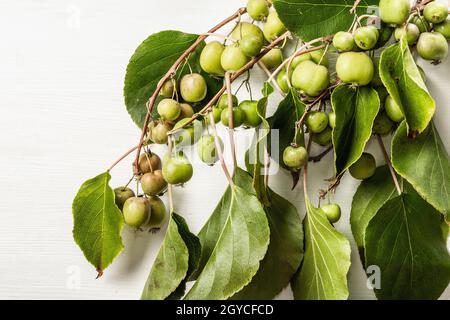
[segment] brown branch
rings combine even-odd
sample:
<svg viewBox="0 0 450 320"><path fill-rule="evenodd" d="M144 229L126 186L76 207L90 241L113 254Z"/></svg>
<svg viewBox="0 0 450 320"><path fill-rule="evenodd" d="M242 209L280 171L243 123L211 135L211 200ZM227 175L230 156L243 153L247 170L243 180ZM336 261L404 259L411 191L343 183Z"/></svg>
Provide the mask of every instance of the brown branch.
<svg viewBox="0 0 450 320"><path fill-rule="evenodd" d="M361 0L355 0L354 4L350 11L351 14L355 14L358 6L360 4Z"/></svg>
<svg viewBox="0 0 450 320"><path fill-rule="evenodd" d="M155 102L157 97L165 82L171 78L176 72L178 68L185 59L211 34L215 32L230 22L234 20L239 17L246 12L246 8L240 8L238 11L218 24L206 33L198 37L198 38L177 60L174 64L169 70L166 74L159 82L156 89L150 98L147 105L147 113L144 122L141 135L140 141L137 148L136 157L134 164L134 170L136 174L138 169L137 169L140 153L146 133L148 129L149 122L151 118L151 113L154 107Z"/></svg>
<svg viewBox="0 0 450 320"><path fill-rule="evenodd" d="M117 160L111 165L107 171L109 172L110 171L119 163L124 159L138 148L138 146L135 146L129 150L124 154Z"/></svg>
<svg viewBox="0 0 450 320"><path fill-rule="evenodd" d="M231 151L233 162L234 167L233 170L233 177L237 166L236 149L234 135L234 126L233 111L234 113L233 106L233 97L231 87L231 80L230 75L231 75L228 71L225 75L225 82L227 94L228 104L228 130L229 134Z"/></svg>

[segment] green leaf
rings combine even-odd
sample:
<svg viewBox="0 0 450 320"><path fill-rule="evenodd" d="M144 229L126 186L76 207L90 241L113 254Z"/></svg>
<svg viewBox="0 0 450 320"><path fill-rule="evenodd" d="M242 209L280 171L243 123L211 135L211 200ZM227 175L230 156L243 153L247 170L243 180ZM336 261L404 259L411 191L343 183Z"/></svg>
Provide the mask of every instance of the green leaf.
<svg viewBox="0 0 450 320"><path fill-rule="evenodd" d="M227 220L231 201L231 188L228 187L215 209L206 223L200 231L198 235L201 245L201 256L198 268L191 278L195 280L200 274L210 257L220 236L222 230ZM233 179L235 184L255 195L256 195L252 185L252 179L248 173L238 167Z"/></svg>
<svg viewBox="0 0 450 320"><path fill-rule="evenodd" d="M390 199L397 195L396 189L389 171L388 167L385 165L377 168L375 174L370 178L361 182L353 198L350 219L351 227L355 241L361 252L364 248L364 239L365 231L369 222L376 214L381 207Z"/></svg>
<svg viewBox="0 0 450 320"><path fill-rule="evenodd" d="M123 246L120 234L124 223L121 212L115 203L115 195L109 184L111 177L109 172L105 172L85 182L79 190L73 202L72 207L74 222L73 235L76 242L83 252L86 258L96 269L100 277L103 272L112 262L117 255L123 250Z"/></svg>
<svg viewBox="0 0 450 320"><path fill-rule="evenodd" d="M299 267L303 256L303 230L300 218L296 208L288 201L279 195L269 189L269 194L271 203L270 207L266 207L265 210L269 223L270 231L270 243L266 255L263 260L257 273L253 278L249 285L232 297L232 299L239 300L266 300L273 299L286 286Z"/></svg>
<svg viewBox="0 0 450 320"><path fill-rule="evenodd" d="M187 294L186 299L200 300L207 299L227 299L248 284L259 269L260 262L265 256L269 242L269 225L263 207L255 195L235 184L230 189L230 199L225 222L220 230L220 234L214 247L207 261L192 288ZM202 262L204 256L202 252Z"/></svg>
<svg viewBox="0 0 450 320"><path fill-rule="evenodd" d="M141 299L148 300L162 300L168 298L179 298L184 292L184 282L188 275L189 268L195 268L198 249L197 244L195 244L194 235L190 234L184 219L174 213L171 217L169 222L164 240L153 265L141 296ZM190 247L193 254L192 260L190 257ZM189 247L184 239L188 240Z"/></svg>
<svg viewBox="0 0 450 320"><path fill-rule="evenodd" d="M201 251L201 245L199 239L195 235L191 233L187 224L184 218L177 214L173 212L173 219L177 224L179 232L184 242L188 249L189 254L188 269L186 276L182 281L178 287L168 298L173 300L180 299L184 296L186 288L186 282L190 280L190 278L198 267L200 259Z"/></svg>
<svg viewBox="0 0 450 320"><path fill-rule="evenodd" d="M350 256L351 251L349 242L344 235L340 233L331 225L323 211L318 208L314 208L308 199L306 199L307 213L304 220L305 236L305 252L302 265L297 274L292 280L291 284L295 299L304 300L342 300L348 298L347 275L351 263Z"/></svg>
<svg viewBox="0 0 450 320"><path fill-rule="evenodd" d="M416 139L412 140L406 137L406 124L402 123L395 133L392 144L392 159L393 165L396 171L411 184L424 199L445 215L450 213L450 158L433 123L421 134Z"/></svg>
<svg viewBox="0 0 450 320"><path fill-rule="evenodd" d="M435 102L429 93L423 81L419 70L414 60L404 37L400 42L385 49L381 55L379 66L380 70L380 76L389 93L402 110L408 126L408 136L413 137L425 130L432 119L435 111Z"/></svg>
<svg viewBox="0 0 450 320"><path fill-rule="evenodd" d="M156 89L157 85L160 80L168 71L182 54L197 40L198 35L185 33L177 31L161 31L150 36L138 47L128 63L125 79L125 85L124 89L125 103L130 116L137 125L142 128L147 110L147 102ZM211 77L202 71L199 65L199 56L204 46L204 42L188 57L189 64L194 72L201 73L204 77L207 83L208 89L208 94L204 101L207 101L220 89L222 81ZM177 71L176 79L189 72L188 66L184 62ZM155 107L152 114L152 118L158 118ZM202 103L193 108L198 110ZM158 97L156 104L162 99Z"/></svg>
<svg viewBox="0 0 450 320"><path fill-rule="evenodd" d="M277 160L281 166L285 167L282 160L282 156L284 149L293 143L295 139L296 123L302 116L306 108L299 98L295 89L292 89L280 103L274 115L268 120L272 130L278 130L279 134L279 145L278 150L279 154ZM304 145L303 133L298 135L298 141L295 141L300 145Z"/></svg>
<svg viewBox="0 0 450 320"><path fill-rule="evenodd" d="M336 115L336 125L333 131L333 142L335 158L335 166L336 176L339 176L361 157L367 142L371 138L373 122L379 110L380 102L378 95L374 89L367 87L360 87L356 89L343 85L341 85L333 91L331 99L333 109Z"/></svg>
<svg viewBox="0 0 450 320"><path fill-rule="evenodd" d="M381 288L374 291L379 299L437 299L446 288L450 280L450 256L447 249L446 241L442 235L441 224L441 217L438 212L417 194L404 194L390 200L381 208L370 222L366 230L365 241L366 266L377 265L381 271Z"/></svg>
<svg viewBox="0 0 450 320"><path fill-rule="evenodd" d="M350 12L354 4L354 0L274 0L274 6L280 18L284 24L290 31L294 33L304 41L307 41L324 36L332 35L339 31L348 29L352 24L354 17ZM357 8L357 15L370 14L374 14L379 0L362 0Z"/></svg>

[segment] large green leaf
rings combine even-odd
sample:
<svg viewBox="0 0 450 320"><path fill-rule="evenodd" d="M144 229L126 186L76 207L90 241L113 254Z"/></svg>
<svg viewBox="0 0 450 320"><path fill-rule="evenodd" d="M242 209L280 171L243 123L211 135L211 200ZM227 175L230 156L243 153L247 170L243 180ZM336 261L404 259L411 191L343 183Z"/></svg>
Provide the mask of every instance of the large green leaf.
<svg viewBox="0 0 450 320"><path fill-rule="evenodd" d="M303 257L303 230L300 218L296 208L288 201L279 195L269 189L269 193L271 205L265 209L269 223L270 231L270 243L266 255L261 263L260 268L257 273L253 278L249 285L232 297L232 299L243 300L266 300L273 299L289 282L292 277L298 269Z"/></svg>
<svg viewBox="0 0 450 320"><path fill-rule="evenodd" d="M141 299L150 300L177 299L184 295L185 283L196 268L197 268L200 254L200 243L196 236L191 233L184 219L173 212L171 216L163 243L159 251L143 290Z"/></svg>
<svg viewBox="0 0 450 320"><path fill-rule="evenodd" d="M85 182L79 190L73 202L72 209L74 221L73 235L76 242L83 252L86 258L96 269L99 275L109 266L117 255L123 250L123 246L120 234L124 223L121 212L115 203L115 195L109 184L111 177L109 172L105 172Z"/></svg>
<svg viewBox="0 0 450 320"><path fill-rule="evenodd" d="M333 109L336 115L336 125L333 131L333 142L335 158L335 166L336 176L340 175L359 159L363 152L367 142L372 134L372 128L374 120L379 110L380 102L378 95L374 89L367 87L360 87L355 89L342 84L333 91L331 99Z"/></svg>
<svg viewBox="0 0 450 320"><path fill-rule="evenodd" d="M378 167L374 175L369 179L362 181L353 198L350 219L351 226L354 238L359 249L363 251L364 243L364 237L366 228L369 222L378 211L388 200L397 195L396 189L388 168L385 164L385 166Z"/></svg>
<svg viewBox="0 0 450 320"><path fill-rule="evenodd" d="M191 233L187 224L184 218L177 214L173 212L173 218L177 224L179 232L182 238L188 249L189 254L188 269L186 276L182 281L178 287L167 299L180 299L184 296L186 288L186 282L190 280L190 278L198 267L200 259L201 251L201 245L198 237Z"/></svg>
<svg viewBox="0 0 450 320"><path fill-rule="evenodd" d="M259 269L260 263L267 251L270 233L267 218L261 204L255 195L235 184L230 188L229 203L225 222L221 229L220 234L208 259L192 288L187 294L186 299L227 299L248 284ZM202 262L205 260L202 255Z"/></svg>
<svg viewBox="0 0 450 320"><path fill-rule="evenodd" d="M379 66L380 72L380 76L389 93L402 110L408 126L408 134L411 138L425 130L433 117L435 110L435 102L429 93L422 78L419 70L412 56L405 39L384 50L381 56Z"/></svg>
<svg viewBox="0 0 450 320"><path fill-rule="evenodd" d="M306 199L307 213L304 220L305 236L305 252L302 264L296 276L292 279L291 284L295 299L304 300L340 300L348 298L347 275L351 263L350 256L351 251L349 242L344 235L340 233L331 225L323 211L318 208L314 208L308 199Z"/></svg>
<svg viewBox="0 0 450 320"><path fill-rule="evenodd" d="M381 280L380 289L374 290L379 299L435 299L439 297L447 286L450 280L450 256L447 249L446 241L442 235L441 224L441 217L438 212L417 194L404 194L388 201L378 212L369 223L366 230L365 239L366 266L377 265L381 271Z"/></svg>
<svg viewBox="0 0 450 320"><path fill-rule="evenodd" d="M154 92L160 79L165 75L175 62L197 39L198 35L169 30L156 33L147 38L136 50L129 62L125 78L124 96L127 109L134 122L141 128L147 111L147 103L150 97ZM221 86L221 81L211 77L203 72L199 65L199 55L204 46L203 42L189 57L189 64L194 72L201 73L204 77L208 86L208 94L204 101L208 101L218 90ZM182 64L178 70L176 77L178 79L184 74L190 71L186 64ZM156 108L153 109L152 117L157 118Z"/></svg>
<svg viewBox="0 0 450 320"><path fill-rule="evenodd" d="M421 134L414 140L406 138L406 124L402 123L395 133L392 144L392 160L395 170L411 184L423 198L438 210L444 214L450 214L450 158L433 123Z"/></svg>
<svg viewBox="0 0 450 320"><path fill-rule="evenodd" d="M278 13L281 20L290 31L294 33L304 41L308 41L317 38L334 34L339 31L348 29L352 24L354 17L350 12L354 4L354 0L274 0L274 4L275 8ZM357 14L360 15L374 12L379 0L362 0L357 8Z"/></svg>

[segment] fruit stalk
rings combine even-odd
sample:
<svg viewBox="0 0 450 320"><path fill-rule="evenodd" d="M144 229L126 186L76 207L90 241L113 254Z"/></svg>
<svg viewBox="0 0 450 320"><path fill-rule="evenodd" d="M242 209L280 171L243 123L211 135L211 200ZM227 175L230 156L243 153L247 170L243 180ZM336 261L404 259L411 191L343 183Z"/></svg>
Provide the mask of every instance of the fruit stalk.
<svg viewBox="0 0 450 320"><path fill-rule="evenodd" d="M207 38L209 34L213 33L234 20L239 17L246 12L246 8L239 8L237 12L227 18L215 26L204 35L199 36L197 40L180 56L174 64L169 70L166 74L159 82L156 89L150 98L147 104L147 113L145 118L139 143L137 148L136 157L134 164L134 170L136 174L138 171L138 164L140 153L148 127L150 121L151 115L156 99L164 84L168 80L175 74L178 68L185 59Z"/></svg>
<svg viewBox="0 0 450 320"><path fill-rule="evenodd" d="M387 164L393 180L394 184L399 195L403 194L402 193L402 190L399 183L395 172L392 166L392 164L389 156L385 147L381 136L377 134L376 136L384 157L385 159L386 164Z"/></svg>

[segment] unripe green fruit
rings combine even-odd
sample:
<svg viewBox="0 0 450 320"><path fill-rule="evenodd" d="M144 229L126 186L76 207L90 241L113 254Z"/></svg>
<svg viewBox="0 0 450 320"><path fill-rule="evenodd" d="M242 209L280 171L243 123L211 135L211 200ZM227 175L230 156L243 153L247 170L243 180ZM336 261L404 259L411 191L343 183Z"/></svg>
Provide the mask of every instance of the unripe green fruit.
<svg viewBox="0 0 450 320"><path fill-rule="evenodd" d="M247 12L253 20L259 21L263 20L268 16L269 12L269 5L267 1L265 0L249 0L247 3Z"/></svg>
<svg viewBox="0 0 450 320"><path fill-rule="evenodd" d="M233 44L226 47L222 54L221 58L221 62L222 68L226 71L234 72L240 69L246 65L249 61L249 59L242 51L239 47Z"/></svg>
<svg viewBox="0 0 450 320"><path fill-rule="evenodd" d="M381 86L377 87L375 89L377 92L381 103L383 103L386 99L389 94L386 88L387 87Z"/></svg>
<svg viewBox="0 0 450 320"><path fill-rule="evenodd" d="M285 93L287 93L289 90L288 77L285 69L283 69L278 73L277 78L277 83L281 90Z"/></svg>
<svg viewBox="0 0 450 320"><path fill-rule="evenodd" d="M434 26L434 31L439 33L442 34L448 41L450 38L450 20L447 20L443 22Z"/></svg>
<svg viewBox="0 0 450 320"><path fill-rule="evenodd" d="M254 101L246 100L240 103L239 108L241 109L244 114L244 125L248 126L249 127L256 127L260 125L262 121L257 111L258 101Z"/></svg>
<svg viewBox="0 0 450 320"><path fill-rule="evenodd" d="M305 53L307 54L303 54L294 58L291 63L291 71L295 69L301 62L309 60L312 61L312 58L310 53Z"/></svg>
<svg viewBox="0 0 450 320"><path fill-rule="evenodd" d="M335 112L331 112L329 113L328 114L328 123L330 127L330 128L334 129L336 125L336 116Z"/></svg>
<svg viewBox="0 0 450 320"><path fill-rule="evenodd" d="M349 169L349 171L353 178L360 180L364 180L369 178L373 176L375 172L376 168L376 163L375 159L371 154L367 153L363 153L359 160L353 164Z"/></svg>
<svg viewBox="0 0 450 320"><path fill-rule="evenodd" d="M388 24L395 24L400 25L406 22L409 16L411 8L410 1L408 0L380 0L379 4L380 16L382 21Z"/></svg>
<svg viewBox="0 0 450 320"><path fill-rule="evenodd" d="M263 44L263 40L261 37L252 35L248 35L248 36L243 37L241 41L240 42L240 48L243 53L247 56L249 57L253 57L259 54L262 48Z"/></svg>
<svg viewBox="0 0 450 320"><path fill-rule="evenodd" d="M263 31L265 39L270 42L274 40L283 34L286 30L286 28L280 19L276 11L273 11L268 15L267 20L264 26Z"/></svg>
<svg viewBox="0 0 450 320"><path fill-rule="evenodd" d="M391 119L387 116L386 112L382 111L380 112L379 112L374 121L373 128L373 132L382 136L383 136L387 135L391 133L393 129L393 125L394 125Z"/></svg>
<svg viewBox="0 0 450 320"><path fill-rule="evenodd" d="M256 36L262 39L263 41L264 37L262 30L256 25L251 23L245 22L241 22L234 28L232 33L231 34L231 38L238 41L247 36Z"/></svg>
<svg viewBox="0 0 450 320"><path fill-rule="evenodd" d="M361 27L356 30L354 35L354 39L357 46L363 50L369 50L373 49L376 45L378 41L379 37L379 31L373 26L364 26L366 27Z"/></svg>
<svg viewBox="0 0 450 320"><path fill-rule="evenodd" d="M164 83L161 89L159 94L164 97L167 98L172 98L174 94L175 88L175 81L174 79L170 79Z"/></svg>
<svg viewBox="0 0 450 320"><path fill-rule="evenodd" d="M181 111L179 116L176 120L176 122L186 118L190 118L194 115L194 111L192 107L188 104L184 103L181 103L180 106Z"/></svg>
<svg viewBox="0 0 450 320"><path fill-rule="evenodd" d="M225 70L222 68L221 61L221 57L225 48L226 47L216 40L207 44L202 51L200 58L200 65L203 70L208 73L212 75L218 76L222 76L225 74Z"/></svg>
<svg viewBox="0 0 450 320"><path fill-rule="evenodd" d="M157 154L153 153L145 153L141 155L140 155L138 164L139 170L139 172L144 174L147 173L152 172L152 171L161 169L161 160L159 156Z"/></svg>
<svg viewBox="0 0 450 320"><path fill-rule="evenodd" d="M396 122L400 122L404 119L404 115L400 107L391 96L386 97L385 106L385 110L387 115L392 121Z"/></svg>
<svg viewBox="0 0 450 320"><path fill-rule="evenodd" d="M332 141L332 129L329 127L326 128L326 129L319 133L315 134L312 135L312 141L322 146L328 146Z"/></svg>
<svg viewBox="0 0 450 320"><path fill-rule="evenodd" d="M430 24L425 18L417 16L415 16L411 19L411 23L415 24L418 28L420 32L421 33L430 31Z"/></svg>
<svg viewBox="0 0 450 320"><path fill-rule="evenodd" d="M201 135L203 130L201 121L194 120L191 124L178 131L174 133L175 144L180 147L192 145L197 142ZM185 118L176 123L174 129L180 128L186 125L186 124L192 120L189 118Z"/></svg>
<svg viewBox="0 0 450 320"><path fill-rule="evenodd" d="M272 70L278 67L283 61L283 54L280 48L275 48L271 50L259 61L262 63L266 66L267 69Z"/></svg>
<svg viewBox="0 0 450 320"><path fill-rule="evenodd" d="M322 91L328 87L330 79L329 71L325 66L318 65L311 61L307 60L299 64L295 69L292 75L292 84L296 89L301 90L307 95L313 97L318 96Z"/></svg>
<svg viewBox="0 0 450 320"><path fill-rule="evenodd" d="M283 161L286 166L294 170L298 170L300 169L307 164L308 160L308 154L307 150L303 147L297 147L289 146L284 150L283 155Z"/></svg>
<svg viewBox="0 0 450 320"><path fill-rule="evenodd" d="M181 112L180 106L178 102L172 99L167 98L160 101L157 107L158 114L160 115L163 120L172 121L176 120L179 116Z"/></svg>
<svg viewBox="0 0 450 320"><path fill-rule="evenodd" d="M140 179L141 186L144 193L149 196L154 196L159 194L163 192L167 186L167 182L164 179L161 170L155 170L155 171L144 174Z"/></svg>
<svg viewBox="0 0 450 320"><path fill-rule="evenodd" d="M129 226L135 228L139 228L143 226L149 219L151 212L150 204L146 198L140 197L133 197L126 200L123 207L123 215L125 223Z"/></svg>
<svg viewBox="0 0 450 320"><path fill-rule="evenodd" d="M187 182L192 178L193 172L193 168L191 164L184 154L183 152L179 152L174 155L167 154L163 160L163 164L162 171L164 179L170 184L176 185L183 184Z"/></svg>
<svg viewBox="0 0 450 320"><path fill-rule="evenodd" d="M310 54L312 61L319 65L321 65L327 67L329 66L329 60L326 52L322 49L321 50L317 50L310 52Z"/></svg>
<svg viewBox="0 0 450 320"><path fill-rule="evenodd" d="M150 213L150 218L146 226L147 227L151 229L157 229L161 228L165 221L166 215L166 208L163 201L158 197L156 196L152 196L148 198L148 200L150 207L151 215Z"/></svg>
<svg viewBox="0 0 450 320"><path fill-rule="evenodd" d="M157 144L166 144L168 140L168 138L167 133L172 130L172 126L169 124L165 122L160 122L152 129L151 134L151 140Z"/></svg>
<svg viewBox="0 0 450 320"><path fill-rule="evenodd" d="M351 51L355 49L355 41L353 35L349 32L339 31L341 32L337 32L333 38L333 44L335 48L339 51L344 52Z"/></svg>
<svg viewBox="0 0 450 320"><path fill-rule="evenodd" d="M447 41L443 35L437 32L425 32L420 35L419 40L417 44L417 51L420 56L421 57L426 60L440 61L446 57L448 53L448 45Z"/></svg>
<svg viewBox="0 0 450 320"><path fill-rule="evenodd" d="M434 1L427 4L424 9L423 14L426 20L434 24L437 24L442 22L445 21L448 15L448 7L444 3L436 2L438 1Z"/></svg>
<svg viewBox="0 0 450 320"><path fill-rule="evenodd" d="M326 113L324 112L313 111L313 112L308 113L307 117L306 115L305 123L310 132L315 133L319 133L323 131L327 128L328 124L328 117Z"/></svg>
<svg viewBox="0 0 450 320"><path fill-rule="evenodd" d="M245 117L245 115L242 110L238 107L234 107L232 111L233 115L233 127L236 128L240 126L244 123ZM228 126L229 126L229 114L228 107L227 109L223 109L221 115L221 121L223 125Z"/></svg>
<svg viewBox="0 0 450 320"><path fill-rule="evenodd" d="M341 209L339 205L335 204L326 204L321 207L322 211L324 212L327 218L330 223L335 223L339 221L341 217Z"/></svg>
<svg viewBox="0 0 450 320"><path fill-rule="evenodd" d="M194 103L202 101L206 97L207 93L207 85L204 77L197 73L187 74L187 75L183 76L180 82L180 89L181 95L185 101Z"/></svg>
<svg viewBox="0 0 450 320"><path fill-rule="evenodd" d="M215 124L216 123L217 123L221 121L221 114L223 109L221 109L217 107L213 107L212 110ZM209 122L209 119L208 120Z"/></svg>
<svg viewBox="0 0 450 320"><path fill-rule="evenodd" d="M210 135L205 135L200 138L200 139L197 146L198 155L202 162L203 162L209 165L212 165L217 162L219 158L218 155L215 144L215 140L214 136ZM218 137L221 148L223 151L224 145L222 139Z"/></svg>
<svg viewBox="0 0 450 320"><path fill-rule="evenodd" d="M407 42L410 46L415 44L417 41L420 35L420 31L416 24L410 23L408 23L407 27L401 26L396 28L395 31L394 35L396 40L399 41L402 37L406 37Z"/></svg>
<svg viewBox="0 0 450 320"><path fill-rule="evenodd" d="M347 52L339 55L336 65L336 71L339 78L344 82L354 84L352 85L364 86L368 84L372 81L374 74L374 66L373 62L368 55L362 52Z"/></svg>
<svg viewBox="0 0 450 320"><path fill-rule="evenodd" d="M217 107L222 110L225 109L227 109L229 105L228 102L228 94L224 93L219 100ZM234 95L232 95L232 99L233 107L237 107L239 103L237 97Z"/></svg>
<svg viewBox="0 0 450 320"><path fill-rule="evenodd" d="M115 200L115 202L119 209L122 210L125 202L130 198L135 197L135 194L130 188L121 186L123 187L114 188Z"/></svg>

